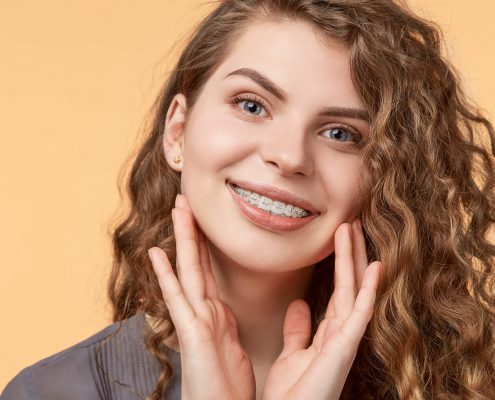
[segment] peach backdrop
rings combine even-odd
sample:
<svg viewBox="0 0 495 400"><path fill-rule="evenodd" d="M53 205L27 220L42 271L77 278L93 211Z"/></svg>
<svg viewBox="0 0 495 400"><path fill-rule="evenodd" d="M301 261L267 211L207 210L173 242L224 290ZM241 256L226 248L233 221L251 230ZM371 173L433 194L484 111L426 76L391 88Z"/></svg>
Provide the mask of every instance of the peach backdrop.
<svg viewBox="0 0 495 400"><path fill-rule="evenodd" d="M163 72L171 66L177 54L177 47L194 23L212 7L204 0L149 0L138 7L136 1L94 0L77 1L49 0L3 0L0 4L0 144L0 178L3 194L0 199L1 255L0 299L2 320L0 351L0 391L20 369L82 340L109 324L111 315L105 292L106 281L111 262L110 242L105 230L120 202L116 186L118 169L133 148L144 117L162 81ZM495 45L494 2L490 0L475 0L468 3L460 0L414 0L409 3L423 15L439 22L446 36L450 54L463 74L468 91L493 119L495 102Z"/></svg>

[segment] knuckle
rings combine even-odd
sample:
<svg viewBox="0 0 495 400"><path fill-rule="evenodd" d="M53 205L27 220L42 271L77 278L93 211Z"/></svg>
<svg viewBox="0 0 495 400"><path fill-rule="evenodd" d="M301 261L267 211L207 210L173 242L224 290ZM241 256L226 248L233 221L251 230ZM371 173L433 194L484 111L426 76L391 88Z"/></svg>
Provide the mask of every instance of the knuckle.
<svg viewBox="0 0 495 400"><path fill-rule="evenodd" d="M167 304L172 304L182 295L181 291L175 291L171 292L167 291L164 291L163 296L164 294L164 299Z"/></svg>

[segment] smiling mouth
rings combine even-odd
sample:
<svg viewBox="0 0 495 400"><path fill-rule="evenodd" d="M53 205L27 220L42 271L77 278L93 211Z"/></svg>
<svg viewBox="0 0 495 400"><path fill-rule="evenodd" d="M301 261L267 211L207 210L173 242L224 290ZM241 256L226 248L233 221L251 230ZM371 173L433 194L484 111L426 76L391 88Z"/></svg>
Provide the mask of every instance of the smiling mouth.
<svg viewBox="0 0 495 400"><path fill-rule="evenodd" d="M246 197L236 192L235 186L227 183L227 186L233 197L238 207L238 209L245 218L252 223L266 230L277 232L286 232L298 230L309 223L319 215L315 214L311 214L306 216L292 215L288 216L279 210L277 210L277 206L274 207L274 211L261 208L262 206L253 204L249 201L249 197Z"/></svg>
<svg viewBox="0 0 495 400"><path fill-rule="evenodd" d="M272 199L269 197L256 192L249 191L235 184L231 183L230 184L235 193L245 201L261 210L280 217L297 218L305 218L314 214L310 211L296 206Z"/></svg>

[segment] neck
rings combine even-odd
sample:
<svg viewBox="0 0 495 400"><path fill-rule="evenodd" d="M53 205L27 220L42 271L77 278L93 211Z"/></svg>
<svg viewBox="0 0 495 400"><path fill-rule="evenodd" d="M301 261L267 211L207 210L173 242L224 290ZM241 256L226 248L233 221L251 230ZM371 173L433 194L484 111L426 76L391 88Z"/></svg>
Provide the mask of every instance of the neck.
<svg viewBox="0 0 495 400"><path fill-rule="evenodd" d="M231 308L237 320L239 336L242 346L250 358L254 366L261 369L271 366L283 349L283 326L287 307L293 300L305 297L308 288L313 274L314 265L290 271L274 272L255 271L221 258L220 253L209 243L212 268L218 288L220 298Z"/></svg>

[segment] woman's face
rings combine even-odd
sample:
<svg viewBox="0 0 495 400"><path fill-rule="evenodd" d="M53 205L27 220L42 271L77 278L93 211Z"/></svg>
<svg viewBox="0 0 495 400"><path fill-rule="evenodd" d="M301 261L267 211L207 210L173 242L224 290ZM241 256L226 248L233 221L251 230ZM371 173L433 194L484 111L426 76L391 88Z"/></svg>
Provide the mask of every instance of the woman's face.
<svg viewBox="0 0 495 400"><path fill-rule="evenodd" d="M178 153L182 154L181 192L187 197L197 222L213 246L213 257L262 272L287 271L311 265L334 252L334 233L341 223L350 222L359 215L361 207L357 181L360 173L360 155L355 142L368 134L369 127L362 102L351 81L348 50L337 42L323 43L306 22L253 22L236 43L224 61L206 83L189 116L187 123L174 147L165 144L167 159L173 168L178 169L171 160ZM254 222L241 211L226 182L239 180L273 186L301 197L312 203L319 214L307 224L295 230L281 231ZM185 102L183 95L177 95L167 114L167 126L180 118L180 111ZM266 82L271 82L279 92L270 91Z"/></svg>

